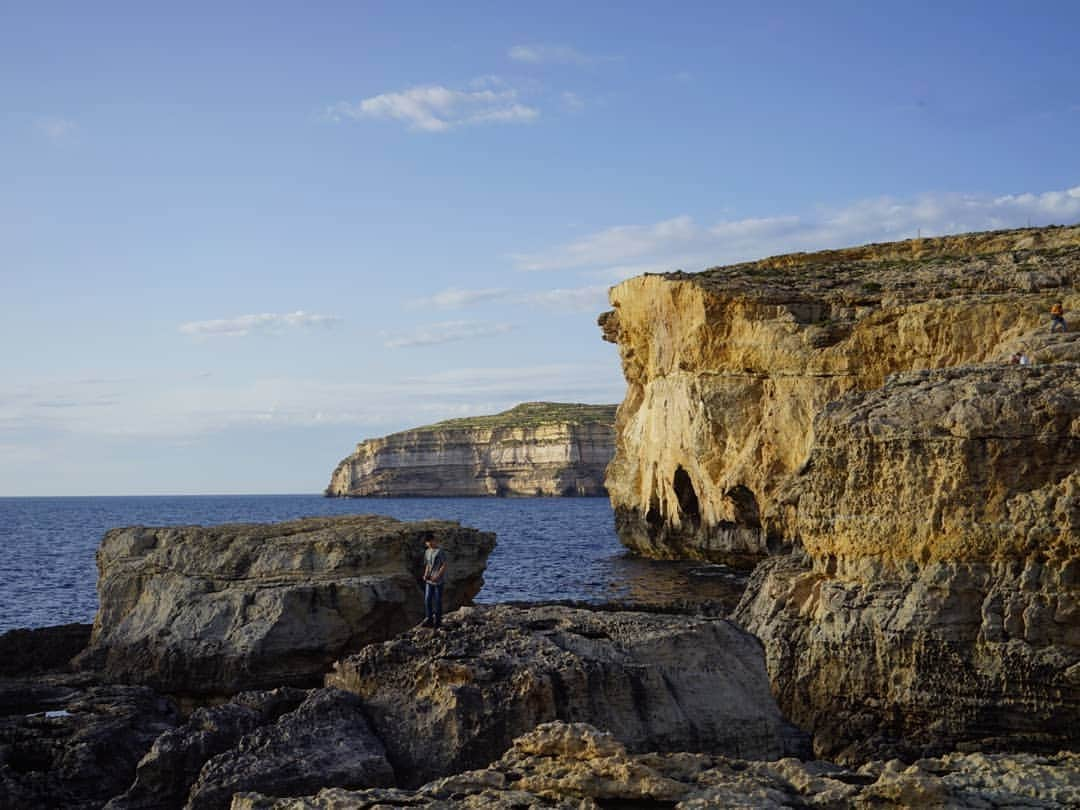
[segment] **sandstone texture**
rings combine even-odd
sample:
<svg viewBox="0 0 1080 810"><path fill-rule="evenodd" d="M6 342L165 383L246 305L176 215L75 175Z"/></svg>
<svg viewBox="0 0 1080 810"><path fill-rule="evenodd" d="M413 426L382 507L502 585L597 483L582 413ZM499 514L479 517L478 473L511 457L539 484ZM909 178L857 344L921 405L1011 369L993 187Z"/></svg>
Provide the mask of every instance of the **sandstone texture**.
<svg viewBox="0 0 1080 810"><path fill-rule="evenodd" d="M777 810L798 807L829 808L1069 808L1080 804L1080 754L1064 753L1048 756L993 756L956 754L906 765L898 761L869 763L854 771L823 762L805 762L790 758L772 762L749 761L710 754L676 753L631 753L611 735L584 724L547 723L518 738L504 757L487 768L428 783L417 790L325 790L309 797L281 799L253 793L236 795L232 810L364 810L383 807L450 808L553 808L571 810L598 810L602 808L756 808Z"/></svg>
<svg viewBox="0 0 1080 810"><path fill-rule="evenodd" d="M533 402L491 416L456 419L359 443L354 453L342 461L333 472L326 496L446 496L604 496L604 472L614 452L615 406Z"/></svg>
<svg viewBox="0 0 1080 810"><path fill-rule="evenodd" d="M379 645L372 645L338 663L326 684L358 694L403 786L416 786L434 778L486 765L509 748L514 738L547 721L588 722L610 731L632 750L712 750L749 758L772 759L807 751L807 737L786 722L775 706L758 641L725 620L626 612L591 611L557 606L528 608L476 606L458 611L447 618L447 630L433 634L420 630Z"/></svg>
<svg viewBox="0 0 1080 810"><path fill-rule="evenodd" d="M880 755L915 757L956 749L1057 751L1080 742L1080 332L1050 332L1049 307L1060 300L1070 315L1079 304L1080 226L977 234L782 257L707 272L633 278L612 290L613 311L600 318L606 337L618 343L629 388L619 412L617 452L607 477L622 542L645 555L750 562L777 553L755 573L734 618L763 640L775 694L785 714L814 733L815 753L849 763ZM1027 354L1033 365L1009 364L1018 351Z"/></svg>
<svg viewBox="0 0 1080 810"><path fill-rule="evenodd" d="M486 560L495 543L495 536L442 521L403 523L387 517L363 515L332 518L312 518L278 524L240 524L211 527L125 528L108 532L97 553L100 604L88 649L76 660L80 667L98 672L107 680L143 684L171 693L214 695L286 685L314 685L337 657L390 637L423 618L421 585L423 531L437 532L451 561L443 600L447 611L469 602L481 588Z"/></svg>
<svg viewBox="0 0 1080 810"><path fill-rule="evenodd" d="M616 452L606 479L621 539L628 547L648 556L751 562L791 540L776 498L790 477L807 462L814 440L814 418L828 403L849 392L878 389L895 372L1004 361L1022 349L1038 364L1080 359L1073 333L1050 334L1048 308L1059 299L1069 315L1080 307L1075 278L1080 271L1080 226L975 234L780 257L693 274L646 275L625 281L611 290L612 311L600 317L605 338L618 344L628 388L618 413Z"/></svg>
<svg viewBox="0 0 1080 810"><path fill-rule="evenodd" d="M1076 748L1080 735L1080 366L1064 362L1041 366L980 366L898 374L879 390L851 394L828 405L815 422L815 442L808 461L783 493L789 528L803 549L800 554L767 562L753 576L736 617L763 640L780 703L793 720L814 731L817 753L845 761L888 752L907 757L964 747L970 750Z"/></svg>

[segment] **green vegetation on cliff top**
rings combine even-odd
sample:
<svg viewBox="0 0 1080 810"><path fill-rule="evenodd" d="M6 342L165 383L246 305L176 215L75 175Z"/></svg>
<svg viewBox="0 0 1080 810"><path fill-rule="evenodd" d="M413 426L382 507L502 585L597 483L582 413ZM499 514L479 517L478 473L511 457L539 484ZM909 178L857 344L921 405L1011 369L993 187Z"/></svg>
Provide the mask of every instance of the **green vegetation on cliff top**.
<svg viewBox="0 0 1080 810"><path fill-rule="evenodd" d="M596 405L573 403L526 402L498 414L451 419L430 425L415 428L406 432L420 432L462 429L491 429L511 427L534 427L547 424L614 424L617 405Z"/></svg>

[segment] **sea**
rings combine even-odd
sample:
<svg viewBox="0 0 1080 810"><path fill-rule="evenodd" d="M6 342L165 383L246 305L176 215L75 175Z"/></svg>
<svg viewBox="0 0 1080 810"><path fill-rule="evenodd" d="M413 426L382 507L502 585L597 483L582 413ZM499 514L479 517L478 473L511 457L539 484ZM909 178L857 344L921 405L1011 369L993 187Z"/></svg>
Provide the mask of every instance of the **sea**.
<svg viewBox="0 0 1080 810"><path fill-rule="evenodd" d="M745 585L745 574L721 566L681 561L653 561L630 555L616 538L611 505L606 498L406 498L344 499L305 495L271 495L0 498L0 634L12 629L92 622L97 608L95 551L107 529L131 526L205 525L241 522L276 522L311 516L381 514L403 520L444 519L497 534L497 546L490 556L477 603L564 601L594 604L614 603L656 606L698 604L720 612L731 608Z"/></svg>

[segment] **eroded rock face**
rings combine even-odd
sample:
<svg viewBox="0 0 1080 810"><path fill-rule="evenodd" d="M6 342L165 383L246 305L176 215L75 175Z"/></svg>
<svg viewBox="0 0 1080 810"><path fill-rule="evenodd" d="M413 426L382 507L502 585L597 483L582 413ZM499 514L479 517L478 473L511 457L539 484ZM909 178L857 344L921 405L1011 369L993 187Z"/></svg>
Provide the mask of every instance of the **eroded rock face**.
<svg viewBox="0 0 1080 810"><path fill-rule="evenodd" d="M600 317L605 339L618 343L628 390L618 413L616 454L606 478L622 542L646 556L750 562L791 541L776 499L789 478L807 462L814 440L814 419L826 404L851 391L875 390L894 372L1003 361L1021 349L1040 363L1080 358L1074 335L1050 335L1047 311L1052 302L1062 300L1068 312L1080 308L1075 282L1080 268L1080 226L968 235L781 257L693 274L648 275L628 280L611 290L612 312Z"/></svg>
<svg viewBox="0 0 1080 810"><path fill-rule="evenodd" d="M855 772L822 762L803 762L789 758L773 762L752 762L701 753L632 754L612 736L584 724L547 723L516 740L512 748L492 766L432 782L417 790L325 790L308 798L280 799L251 793L235 796L232 810L358 810L379 806L497 808L545 807L570 810L590 810L604 807L703 808L892 808L937 807L964 808L1009 807L1067 808L1080 801L1080 755L1065 753L1045 757L962 755L923 760L915 764L871 762Z"/></svg>
<svg viewBox="0 0 1080 810"><path fill-rule="evenodd" d="M464 608L448 618L445 632L431 634L420 630L381 645L373 645L337 664L326 685L358 693L403 786L414 786L437 777L488 764L507 749L515 737L548 720L585 721L609 730L633 750L710 750L766 760L805 750L806 737L789 725L775 708L757 641L725 620L624 612L602 612L559 607L518 608L501 606Z"/></svg>
<svg viewBox="0 0 1080 810"><path fill-rule="evenodd" d="M188 694L231 694L242 690L317 683L333 659L371 642L388 638L419 621L424 614L419 579L422 568L422 531L437 532L451 560L443 600L448 610L470 601L480 588L487 556L495 545L494 535L439 521L406 524L386 517L368 515L331 518L314 518L278 524L240 524L212 527L126 528L107 532L98 553L100 603L89 648L77 659L80 666L101 672L106 680L146 684L163 691Z"/></svg>
<svg viewBox="0 0 1080 810"><path fill-rule="evenodd" d="M458 419L359 443L354 453L337 465L325 494L329 496L455 496L604 496L604 472L614 453L615 406L548 403L526 403L494 416Z"/></svg>
<svg viewBox="0 0 1080 810"><path fill-rule="evenodd" d="M960 748L1056 750L1080 745L1080 366L1072 362L1041 366L983 366L901 374L876 391L848 395L825 408L814 424L815 443L804 469L790 480L780 502L786 524L805 550L800 555L766 562L751 580L735 618L764 641L771 676L782 708L799 724L814 729L816 752L845 761L883 753L910 757Z"/></svg>

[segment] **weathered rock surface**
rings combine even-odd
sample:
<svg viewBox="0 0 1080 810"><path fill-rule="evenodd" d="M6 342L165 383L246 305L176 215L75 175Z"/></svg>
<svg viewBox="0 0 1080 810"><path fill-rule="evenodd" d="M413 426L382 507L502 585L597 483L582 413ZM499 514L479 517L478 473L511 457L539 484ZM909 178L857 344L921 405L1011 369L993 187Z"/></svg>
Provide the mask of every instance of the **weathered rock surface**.
<svg viewBox="0 0 1080 810"><path fill-rule="evenodd" d="M618 343L628 390L617 416L617 450L606 478L622 542L646 556L749 562L790 541L777 499L788 479L806 463L815 439L814 418L828 403L849 392L877 389L891 373L1004 360L1022 348L1039 363L1080 359L1075 333L1050 335L1047 310L1058 299L1069 312L1079 309L1080 226L975 234L780 257L693 274L648 275L628 280L611 290L612 311L600 317L605 339Z"/></svg>
<svg viewBox="0 0 1080 810"><path fill-rule="evenodd" d="M752 579L735 617L763 640L779 704L794 721L814 730L816 753L845 761L888 752L906 757L937 753L954 748L1055 750L1080 746L1080 365L1062 362L1055 365L970 367L896 375L881 390L851 394L827 406L814 423L815 442L806 465L790 482L781 499L788 526L805 553L765 563Z"/></svg>
<svg viewBox="0 0 1080 810"><path fill-rule="evenodd" d="M251 793L235 796L232 810L359 810L378 807L454 808L563 808L577 810L605 808L781 808L804 807L837 808L911 808L915 807L984 808L992 807L1067 808L1080 804L1080 755L1068 753L1040 757L1029 755L1007 756L957 755L920 761L909 767L899 762L873 762L853 772L824 762L804 762L789 758L773 762L754 762L707 754L631 754L614 737L583 724L548 723L517 739L505 756L490 767L431 782L417 790L326 790L313 797L281 799Z"/></svg>
<svg viewBox="0 0 1080 810"><path fill-rule="evenodd" d="M325 494L332 496L604 496L604 470L613 456L615 406L548 403L526 403L494 416L456 419L359 443L354 453L342 461L335 470Z"/></svg>
<svg viewBox="0 0 1080 810"><path fill-rule="evenodd" d="M282 688L271 691L242 693L222 706L200 708L194 711L185 723L162 734L138 764L134 782L123 795L115 798L106 805L106 810L153 810L183 807L205 764L215 757L233 749L247 736L261 727L275 723L281 715L297 709L308 695L306 691L289 688Z"/></svg>
<svg viewBox="0 0 1080 810"><path fill-rule="evenodd" d="M444 597L447 610L469 602L481 587L486 558L495 545L495 536L442 521L404 523L385 517L368 515L331 518L314 518L278 524L238 524L213 527L125 528L108 532L98 552L100 604L89 649L77 659L80 666L101 672L106 680L150 685L162 691L186 694L229 694L248 689L317 684L333 660L370 642L383 640L418 622L424 613L418 579L422 566L422 531L436 531L451 560Z"/></svg>
<svg viewBox="0 0 1080 810"><path fill-rule="evenodd" d="M137 763L159 735L179 722L174 704L142 686L100 686L81 688L54 686L46 696L40 691L18 708L30 712L0 716L0 807L16 810L47 807L74 810L97 810L111 797L124 791L134 778ZM39 706L32 706L34 697L43 701Z"/></svg>
<svg viewBox="0 0 1080 810"><path fill-rule="evenodd" d="M709 750L756 758L773 759L806 750L806 736L789 725L775 708L758 642L727 621L683 616L593 611L558 607L517 608L499 606L465 608L449 616L445 632L432 634L422 630L366 649L336 664L327 685L358 693L402 785L415 786L433 778L486 765L507 750L515 737L549 720L584 721L608 730L633 750Z"/></svg>
<svg viewBox="0 0 1080 810"><path fill-rule="evenodd" d="M284 716L271 726L258 729L242 739L236 747L210 760L202 769L185 806L191 810L216 810L228 808L234 793L255 789L280 796L301 795L326 787L389 787L394 785L394 774L380 741L373 733L356 696L330 689L316 691L297 709Z"/></svg>

